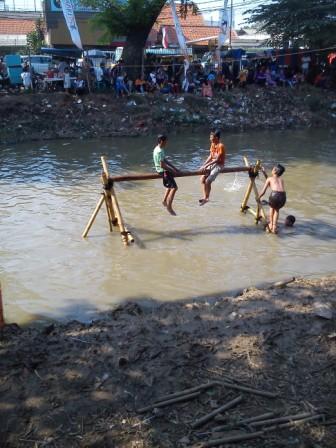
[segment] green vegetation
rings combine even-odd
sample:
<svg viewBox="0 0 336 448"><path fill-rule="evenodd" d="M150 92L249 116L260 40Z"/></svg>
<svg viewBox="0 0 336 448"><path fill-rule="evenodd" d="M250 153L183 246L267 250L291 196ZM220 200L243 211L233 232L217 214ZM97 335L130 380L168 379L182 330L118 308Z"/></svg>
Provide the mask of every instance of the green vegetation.
<svg viewBox="0 0 336 448"><path fill-rule="evenodd" d="M267 4L263 4L252 10L248 11L251 15L247 22L251 24L257 24L259 29L268 33L271 35L270 44L277 47L288 47L290 43L294 47L304 46L312 48L322 48L336 45L336 2L333 0L273 0Z"/></svg>
<svg viewBox="0 0 336 448"><path fill-rule="evenodd" d="M30 53L35 54L39 54L42 47L44 43L44 39L43 24L41 20L42 19L37 19L35 23L35 29L29 33L27 35L27 52Z"/></svg>
<svg viewBox="0 0 336 448"><path fill-rule="evenodd" d="M119 36L126 36L126 45L124 49L123 58L126 64L134 67L134 71L138 72L141 65L143 49L149 33L166 1L165 0L84 0L83 3L96 8L100 11L94 19L97 26L105 31L105 39L110 39ZM180 14L183 16L196 11L196 7L191 0L180 0Z"/></svg>

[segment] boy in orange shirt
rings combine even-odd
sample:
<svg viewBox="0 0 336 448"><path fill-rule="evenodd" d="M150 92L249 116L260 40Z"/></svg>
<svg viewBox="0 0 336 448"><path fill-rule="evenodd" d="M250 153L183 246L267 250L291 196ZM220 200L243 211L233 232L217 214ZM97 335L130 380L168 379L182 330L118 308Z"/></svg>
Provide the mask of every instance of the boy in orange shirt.
<svg viewBox="0 0 336 448"><path fill-rule="evenodd" d="M203 205L208 202L211 190L211 185L221 171L224 167L226 150L224 145L220 141L220 131L217 130L210 133L210 139L211 145L210 150L210 154L203 164L200 169L207 172L201 177L201 181L203 189L204 197L199 200L199 205Z"/></svg>

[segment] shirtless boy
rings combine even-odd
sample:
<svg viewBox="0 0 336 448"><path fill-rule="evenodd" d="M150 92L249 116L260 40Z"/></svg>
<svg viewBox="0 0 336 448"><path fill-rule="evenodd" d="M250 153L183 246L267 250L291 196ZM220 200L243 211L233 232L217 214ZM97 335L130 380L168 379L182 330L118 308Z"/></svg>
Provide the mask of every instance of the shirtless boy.
<svg viewBox="0 0 336 448"><path fill-rule="evenodd" d="M262 190L259 196L258 201L265 193L269 186L272 190L269 198L270 213L270 217L269 228L272 233L277 233L277 226L279 215L279 210L285 205L286 201L286 194L284 186L284 182L281 176L285 172L285 168L279 164L274 166L272 170L272 176L268 177Z"/></svg>

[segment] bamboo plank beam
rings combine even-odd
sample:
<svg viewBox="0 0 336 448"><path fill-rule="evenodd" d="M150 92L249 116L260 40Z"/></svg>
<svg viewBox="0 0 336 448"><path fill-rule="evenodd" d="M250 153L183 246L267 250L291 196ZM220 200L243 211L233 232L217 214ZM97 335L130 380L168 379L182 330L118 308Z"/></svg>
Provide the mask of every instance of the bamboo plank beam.
<svg viewBox="0 0 336 448"><path fill-rule="evenodd" d="M132 181L147 180L155 179L159 179L162 177L157 173L140 173L138 174L129 174L109 177L109 181L114 182ZM196 171L179 171L178 174L174 174L174 177L182 177L199 176L204 174L204 170L198 170ZM220 171L224 174L227 173L246 172L250 171L250 167L231 167L229 168L224 168Z"/></svg>
<svg viewBox="0 0 336 448"><path fill-rule="evenodd" d="M100 199L84 231L82 235L83 238L86 238L90 230L97 215L101 207L105 201L105 196L106 195L102 194Z"/></svg>
<svg viewBox="0 0 336 448"><path fill-rule="evenodd" d="M172 399L160 402L153 403L153 404L140 409L136 412L141 413L143 413L153 409L156 408L164 407L173 404L181 402L188 401L197 397L200 395L200 392L196 392L191 394L185 395Z"/></svg>
<svg viewBox="0 0 336 448"><path fill-rule="evenodd" d="M194 429L208 422L208 421L212 419L218 414L235 406L243 400L243 396L239 396L234 399L202 417L194 422L191 426L192 429Z"/></svg>

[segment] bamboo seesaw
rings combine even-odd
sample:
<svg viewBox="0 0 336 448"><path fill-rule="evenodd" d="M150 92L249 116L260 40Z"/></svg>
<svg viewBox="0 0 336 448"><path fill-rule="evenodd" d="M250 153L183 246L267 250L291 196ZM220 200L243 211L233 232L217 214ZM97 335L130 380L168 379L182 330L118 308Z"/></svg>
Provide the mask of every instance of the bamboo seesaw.
<svg viewBox="0 0 336 448"><path fill-rule="evenodd" d="M119 182L158 179L162 177L157 173L130 174L110 177L105 157L103 155L101 158L103 169L101 177L101 181L103 185L103 191L95 209L91 216L87 225L82 235L83 238L86 238L97 216L99 211L105 202L110 233L114 227L119 227L120 234L123 242L126 246L134 242L134 238L128 230L124 222L114 188L114 184ZM247 204L253 189L257 200L258 192L255 182L255 178L259 175L258 174L262 164L258 160L255 166L249 165L247 158L244 156L245 166L241 167L237 167L223 168L221 173L248 172L250 177L250 182L241 207L242 212L250 211L255 216L256 225L262 220L267 223L265 214L259 201L257 201L257 211L252 210ZM201 176L205 173L202 169L197 171L180 171L175 177Z"/></svg>

